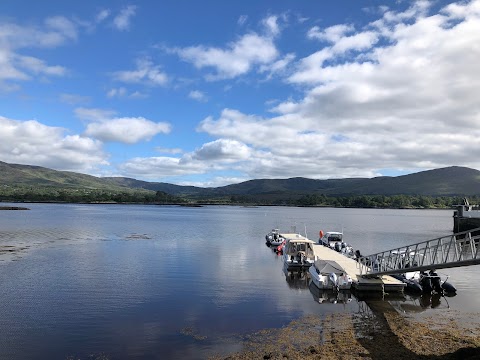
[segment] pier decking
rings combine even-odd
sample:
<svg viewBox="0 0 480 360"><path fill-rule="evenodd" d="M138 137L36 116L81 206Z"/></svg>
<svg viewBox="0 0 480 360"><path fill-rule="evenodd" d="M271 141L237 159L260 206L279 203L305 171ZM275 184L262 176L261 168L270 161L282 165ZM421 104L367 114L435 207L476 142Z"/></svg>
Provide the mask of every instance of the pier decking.
<svg viewBox="0 0 480 360"><path fill-rule="evenodd" d="M316 258L328 261L334 261L339 264L352 279L354 288L359 291L392 292L403 291L405 284L402 282L390 276L386 275L375 277L368 277L361 275L367 273L370 269L354 260L330 248L320 244L313 244L313 249L315 257ZM293 239L308 239L305 237L296 233L280 233L281 236L288 240Z"/></svg>
<svg viewBox="0 0 480 360"><path fill-rule="evenodd" d="M361 273L365 274L367 269L360 269L360 266L366 267L353 259L346 256L334 250L322 245L314 245L314 253L317 258L324 260L332 260L341 265L348 275L352 278L355 289L359 291L380 291L389 292L402 291L406 287L404 283L390 276L385 275L374 278L367 278L360 275Z"/></svg>

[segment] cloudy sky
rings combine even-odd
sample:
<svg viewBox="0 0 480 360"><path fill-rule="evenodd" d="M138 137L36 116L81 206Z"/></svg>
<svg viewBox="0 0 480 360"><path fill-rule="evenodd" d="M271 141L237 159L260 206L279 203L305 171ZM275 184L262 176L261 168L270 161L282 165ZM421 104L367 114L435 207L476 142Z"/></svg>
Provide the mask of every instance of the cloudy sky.
<svg viewBox="0 0 480 360"><path fill-rule="evenodd" d="M454 165L480 169L480 37L480 1L341 1L289 1L285 0L205 1L54 1L1 0L0 5L0 161L41 166L102 176L123 176L184 185L219 186L257 178L309 177L318 179L388 175L393 176Z"/></svg>

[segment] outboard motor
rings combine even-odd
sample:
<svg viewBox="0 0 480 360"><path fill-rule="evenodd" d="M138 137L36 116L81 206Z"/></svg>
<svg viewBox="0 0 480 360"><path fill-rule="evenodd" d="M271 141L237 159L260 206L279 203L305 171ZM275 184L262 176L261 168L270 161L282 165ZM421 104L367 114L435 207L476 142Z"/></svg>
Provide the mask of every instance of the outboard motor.
<svg viewBox="0 0 480 360"><path fill-rule="evenodd" d="M338 287L338 282L337 275L333 272L329 274L329 280L332 284L332 288L333 290L338 292L339 288Z"/></svg>
<svg viewBox="0 0 480 360"><path fill-rule="evenodd" d="M446 281L441 284L441 285L444 292L446 296L455 296L456 294L457 289L450 283Z"/></svg>
<svg viewBox="0 0 480 360"><path fill-rule="evenodd" d="M302 252L298 252L297 255L297 261L300 263L304 263L305 258L305 254Z"/></svg>
<svg viewBox="0 0 480 360"><path fill-rule="evenodd" d="M360 259L362 256L359 250L357 249L355 252L355 260L359 261L357 260Z"/></svg>
<svg viewBox="0 0 480 360"><path fill-rule="evenodd" d="M431 283L433 290L439 294L443 294L443 290L441 285L440 276L432 269L429 274L430 276Z"/></svg>
<svg viewBox="0 0 480 360"><path fill-rule="evenodd" d="M336 242L334 247L337 252L341 252L341 244L338 242Z"/></svg>
<svg viewBox="0 0 480 360"><path fill-rule="evenodd" d="M424 272L422 271L421 273L420 284L422 288L424 293L429 294L433 291L433 287L431 282L431 278Z"/></svg>

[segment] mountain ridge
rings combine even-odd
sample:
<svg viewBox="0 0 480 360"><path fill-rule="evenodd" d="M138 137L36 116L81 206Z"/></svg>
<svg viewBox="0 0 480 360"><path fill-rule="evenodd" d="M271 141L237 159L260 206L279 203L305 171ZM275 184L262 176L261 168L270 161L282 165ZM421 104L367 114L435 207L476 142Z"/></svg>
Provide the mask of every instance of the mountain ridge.
<svg viewBox="0 0 480 360"><path fill-rule="evenodd" d="M371 195L418 195L441 196L476 195L480 194L480 171L466 167L452 166L399 176L383 176L371 178L356 178L328 179L324 180L299 177L284 179L254 179L240 183L211 188L178 185L161 182L151 182L125 177L101 177L66 171L60 171L38 166L29 165L11 164L0 161L0 185L9 186L28 186L70 188L122 190L141 190L159 191L178 196L191 197L214 197L238 195L253 195L276 196L290 194L295 197L313 193L332 196Z"/></svg>

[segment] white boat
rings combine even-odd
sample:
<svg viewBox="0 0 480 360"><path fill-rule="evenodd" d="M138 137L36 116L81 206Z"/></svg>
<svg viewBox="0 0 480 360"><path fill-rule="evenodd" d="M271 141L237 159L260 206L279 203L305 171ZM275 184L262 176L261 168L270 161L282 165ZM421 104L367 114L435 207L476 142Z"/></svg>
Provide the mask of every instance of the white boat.
<svg viewBox="0 0 480 360"><path fill-rule="evenodd" d="M266 241L270 240L274 240L273 239L275 235L279 235L279 229L272 229L271 232L268 233L265 237Z"/></svg>
<svg viewBox="0 0 480 360"><path fill-rule="evenodd" d="M313 283L320 289L343 290L347 290L351 288L352 283L352 279L346 272L341 265L336 262L332 260L322 260L320 259L315 261L313 265L309 268L309 272Z"/></svg>
<svg viewBox="0 0 480 360"><path fill-rule="evenodd" d="M319 232L320 237L318 243L331 248L332 249L342 253L349 257L356 257L352 246L344 242L343 237L343 233L341 232L331 231L324 233L321 231Z"/></svg>
<svg viewBox="0 0 480 360"><path fill-rule="evenodd" d="M272 231L265 236L266 240L266 244L269 246L276 247L283 243L285 240L285 238L280 234L279 229L272 229Z"/></svg>
<svg viewBox="0 0 480 360"><path fill-rule="evenodd" d="M313 249L315 242L304 237L298 234L282 234L286 239L286 243L283 251L283 255L284 263L287 269L300 268L307 268L311 266L315 261L315 257Z"/></svg>

